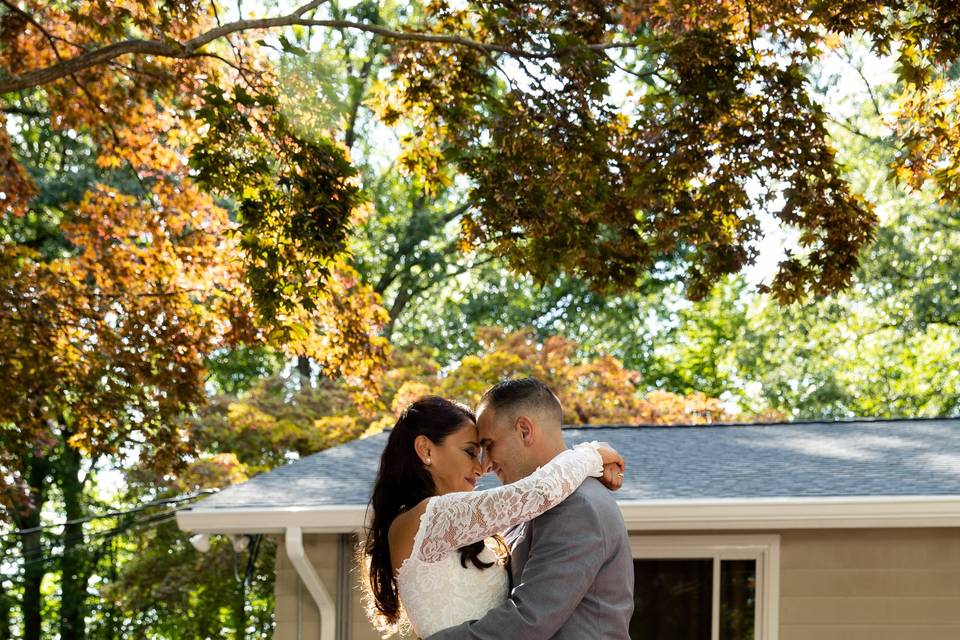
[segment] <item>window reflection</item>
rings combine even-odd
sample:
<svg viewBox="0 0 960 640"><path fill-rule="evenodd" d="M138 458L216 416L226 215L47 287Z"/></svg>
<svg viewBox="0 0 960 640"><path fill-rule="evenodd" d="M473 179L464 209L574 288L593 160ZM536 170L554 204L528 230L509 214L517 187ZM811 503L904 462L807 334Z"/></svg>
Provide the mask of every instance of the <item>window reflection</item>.
<svg viewBox="0 0 960 640"><path fill-rule="evenodd" d="M711 600L713 565L713 559L640 559L634 561L635 579L635 608L630 627L631 640L711 640Z"/></svg>
<svg viewBox="0 0 960 640"><path fill-rule="evenodd" d="M630 628L631 640L711 640L711 628L713 577L713 558L695 559L638 559L634 560L635 578L635 609ZM756 560L722 560L720 564L720 604L718 625L720 640L754 640L756 597Z"/></svg>
<svg viewBox="0 0 960 640"><path fill-rule="evenodd" d="M720 607L720 640L754 640L754 633L756 570L756 562L752 560L726 560L721 562Z"/></svg>

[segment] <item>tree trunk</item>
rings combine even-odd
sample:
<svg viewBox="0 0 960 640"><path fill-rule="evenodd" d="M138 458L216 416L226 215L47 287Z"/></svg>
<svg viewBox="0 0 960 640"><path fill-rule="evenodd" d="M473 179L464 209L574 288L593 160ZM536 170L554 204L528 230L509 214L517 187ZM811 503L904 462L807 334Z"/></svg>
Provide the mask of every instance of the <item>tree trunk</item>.
<svg viewBox="0 0 960 640"><path fill-rule="evenodd" d="M4 580L0 579L0 640L12 640L11 631L10 627L12 602L10 594L7 591Z"/></svg>
<svg viewBox="0 0 960 640"><path fill-rule="evenodd" d="M312 367L309 357L300 355L297 359L297 368L301 378L301 386L305 388L312 386Z"/></svg>
<svg viewBox="0 0 960 640"><path fill-rule="evenodd" d="M121 617L118 612L118 608L114 601L103 601L105 608L105 613L106 627L109 631L108 639L114 640L120 637L119 633ZM116 539L114 538L109 541L110 548L109 555L109 583L113 585L117 584L118 578L116 551Z"/></svg>
<svg viewBox="0 0 960 640"><path fill-rule="evenodd" d="M48 563L45 556L46 552L42 547L42 531L32 531L21 536L22 556L24 560L24 579L22 601L22 612L24 628L24 640L40 640L42 627L41 607L42 609L41 583L47 571ZM46 459L33 457L26 462L28 482L32 492L33 508L23 517L21 529L26 530L35 529L41 525L41 512L46 500L46 482L50 464Z"/></svg>
<svg viewBox="0 0 960 640"><path fill-rule="evenodd" d="M234 617L236 628L235 640L245 640L246 636L246 628L247 624L245 607L246 593L246 580L241 580L238 586L238 598L235 599L234 610Z"/></svg>
<svg viewBox="0 0 960 640"><path fill-rule="evenodd" d="M61 578L62 592L60 626L61 640L82 640L85 636L85 624L84 615L86 595L86 586L89 573L84 543L82 523L65 524L63 535L63 554L61 564ZM81 453L67 443L66 436L63 443L63 458L59 466L61 487L63 495L66 521L72 521L83 517L83 487L81 475Z"/></svg>

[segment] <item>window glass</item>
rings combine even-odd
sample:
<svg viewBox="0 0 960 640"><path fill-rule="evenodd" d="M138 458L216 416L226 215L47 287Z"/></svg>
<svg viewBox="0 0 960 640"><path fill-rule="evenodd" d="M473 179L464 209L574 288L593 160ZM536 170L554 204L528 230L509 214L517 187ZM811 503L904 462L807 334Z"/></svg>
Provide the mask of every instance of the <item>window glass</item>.
<svg viewBox="0 0 960 640"><path fill-rule="evenodd" d="M756 598L756 562L752 560L725 560L721 562L720 583L720 640L754 640L754 621Z"/></svg>
<svg viewBox="0 0 960 640"><path fill-rule="evenodd" d="M635 579L635 608L630 627L631 640L711 640L712 591L714 562L712 558L692 559L634 559ZM756 601L756 560L721 560L720 565L720 583L719 640L754 640L754 632Z"/></svg>
<svg viewBox="0 0 960 640"><path fill-rule="evenodd" d="M638 559L634 561L635 577L635 608L630 627L631 640L711 640L711 616L713 559L702 559Z"/></svg>

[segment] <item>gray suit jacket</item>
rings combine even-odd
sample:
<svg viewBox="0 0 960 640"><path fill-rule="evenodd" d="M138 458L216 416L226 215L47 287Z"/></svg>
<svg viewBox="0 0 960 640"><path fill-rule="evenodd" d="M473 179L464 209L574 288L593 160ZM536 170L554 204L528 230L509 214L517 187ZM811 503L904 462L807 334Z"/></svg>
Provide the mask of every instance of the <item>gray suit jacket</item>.
<svg viewBox="0 0 960 640"><path fill-rule="evenodd" d="M613 495L597 479L589 478L569 498L549 511L509 532L506 541L510 544L514 587L509 599L479 620L467 622L431 635L428 640L628 640L629 623L633 610L633 564L626 527Z"/></svg>

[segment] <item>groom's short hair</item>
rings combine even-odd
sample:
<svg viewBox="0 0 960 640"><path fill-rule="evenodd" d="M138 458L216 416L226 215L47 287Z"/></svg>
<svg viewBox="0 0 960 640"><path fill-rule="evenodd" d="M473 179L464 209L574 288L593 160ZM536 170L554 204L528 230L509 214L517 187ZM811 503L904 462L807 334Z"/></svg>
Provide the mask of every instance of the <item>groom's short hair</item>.
<svg viewBox="0 0 960 640"><path fill-rule="evenodd" d="M560 401L550 388L541 381L533 377L529 377L502 381L494 385L484 393L478 404L478 408L485 406L494 409L494 416L499 416L503 414L515 417L528 412L537 412L547 417L555 419L558 425L562 425L562 407Z"/></svg>

